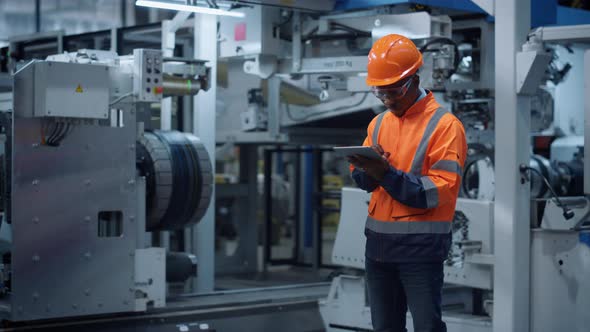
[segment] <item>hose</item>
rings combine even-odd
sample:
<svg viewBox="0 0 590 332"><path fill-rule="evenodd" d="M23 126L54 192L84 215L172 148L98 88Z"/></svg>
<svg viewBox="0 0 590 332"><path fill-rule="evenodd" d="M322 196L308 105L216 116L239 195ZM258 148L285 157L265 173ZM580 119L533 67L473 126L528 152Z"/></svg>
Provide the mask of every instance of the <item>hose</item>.
<svg viewBox="0 0 590 332"><path fill-rule="evenodd" d="M558 205L563 211L563 215L566 220L572 219L576 214L570 209L569 209L567 205L563 203L553 189L551 185L545 176L540 171L536 169L523 164L521 164L519 168L521 174L526 175L526 170L532 171L539 175L542 179L556 201Z"/></svg>

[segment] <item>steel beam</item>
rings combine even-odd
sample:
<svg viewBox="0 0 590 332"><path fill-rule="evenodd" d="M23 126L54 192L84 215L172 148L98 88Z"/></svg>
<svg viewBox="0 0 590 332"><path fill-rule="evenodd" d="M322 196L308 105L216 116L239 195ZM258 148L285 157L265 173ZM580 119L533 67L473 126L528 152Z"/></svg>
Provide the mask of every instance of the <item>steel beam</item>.
<svg viewBox="0 0 590 332"><path fill-rule="evenodd" d="M330 57L308 58L301 58L300 69L296 72L302 74L343 73L366 72L366 69L368 61L367 56L345 56L341 57ZM290 74L294 66L292 59L284 59L279 64L279 73L284 74Z"/></svg>
<svg viewBox="0 0 590 332"><path fill-rule="evenodd" d="M495 256L494 279L494 305L493 332L529 332L529 326L530 240L529 209L530 188L528 183L521 183L519 164L528 164L530 156L530 98L525 96L516 96L516 55L526 40L530 25L531 0L496 0L495 48L496 138L495 168L496 188L494 218L494 240Z"/></svg>
<svg viewBox="0 0 590 332"><path fill-rule="evenodd" d="M162 51L164 57L173 57L176 43L176 32L186 21L192 13L188 12L183 12L181 11L176 14L172 20L164 20L162 23ZM161 105L161 116L160 118L162 130L171 130L172 112L172 97L162 98Z"/></svg>
<svg viewBox="0 0 590 332"><path fill-rule="evenodd" d="M576 25L574 26L563 26L545 27L541 27L535 30L534 34L540 36L542 41L547 42L571 43L576 42L590 42L590 25Z"/></svg>
<svg viewBox="0 0 590 332"><path fill-rule="evenodd" d="M590 49L584 53L584 124L585 122L584 141L584 194L590 195L590 126Z"/></svg>
<svg viewBox="0 0 590 332"><path fill-rule="evenodd" d="M162 52L164 57L173 57L176 44L176 32L186 21L193 13L179 11L172 20L166 20L162 21L162 29L161 36ZM165 130L172 130L172 104L173 100L171 96L166 98L162 98L160 105L160 129ZM160 246L169 249L170 245L170 235L168 231L164 231L159 233L160 239Z"/></svg>
<svg viewBox="0 0 590 332"><path fill-rule="evenodd" d="M280 97L280 93L281 79L275 75L268 79L268 128L269 136L276 139L280 136L281 106Z"/></svg>
<svg viewBox="0 0 590 332"><path fill-rule="evenodd" d="M294 11L292 19L293 23L292 24L292 60L293 58L292 65L292 72L298 72L301 68L302 49L301 22L301 17L299 11Z"/></svg>
<svg viewBox="0 0 590 332"><path fill-rule="evenodd" d="M200 14L195 16L194 27L194 54L196 59L207 60L210 67L210 90L200 92L194 99L193 128L194 132L201 140L206 148L212 162L212 169L215 169L215 136L216 121L217 51L217 35L211 32L217 30L217 16ZM196 291L200 293L214 291L214 265L215 251L214 247L215 231L214 217L215 195L215 190L213 189L211 202L205 215L198 225L193 228L193 252L199 260L199 273L193 286Z"/></svg>

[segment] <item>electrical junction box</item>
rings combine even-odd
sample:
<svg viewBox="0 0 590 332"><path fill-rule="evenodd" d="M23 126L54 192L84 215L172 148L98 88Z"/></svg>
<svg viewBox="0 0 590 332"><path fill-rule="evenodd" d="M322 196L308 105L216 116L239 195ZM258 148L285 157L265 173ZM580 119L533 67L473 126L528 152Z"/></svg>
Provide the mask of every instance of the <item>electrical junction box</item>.
<svg viewBox="0 0 590 332"><path fill-rule="evenodd" d="M133 51L134 65L134 71L133 75L134 79L134 90L137 101L146 102L158 102L162 100L163 79L162 68L163 64L162 53L160 50L146 49L136 49Z"/></svg>
<svg viewBox="0 0 590 332"><path fill-rule="evenodd" d="M241 18L223 16L219 18L220 24L219 32L221 37L220 43L219 56L223 58L228 57L249 56L261 54L270 55L279 55L281 52L278 26L282 21L279 8L263 6L254 6L241 8L234 10L245 13L245 17Z"/></svg>
<svg viewBox="0 0 590 332"><path fill-rule="evenodd" d="M19 71L20 75L15 75L14 85L24 92L14 95L14 113L24 117L53 117L91 119L107 119L109 115L109 67L101 65L40 61L30 63Z"/></svg>

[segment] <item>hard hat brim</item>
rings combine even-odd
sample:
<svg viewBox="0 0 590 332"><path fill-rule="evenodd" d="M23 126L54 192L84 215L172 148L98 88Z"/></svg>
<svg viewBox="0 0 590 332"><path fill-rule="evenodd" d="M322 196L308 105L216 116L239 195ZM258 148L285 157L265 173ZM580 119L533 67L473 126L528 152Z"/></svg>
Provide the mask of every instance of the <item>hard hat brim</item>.
<svg viewBox="0 0 590 332"><path fill-rule="evenodd" d="M402 75L390 77L383 79L372 78L367 76L366 81L367 86L384 86L394 84L406 78L415 74L423 64L423 61L421 61L411 68L405 71Z"/></svg>

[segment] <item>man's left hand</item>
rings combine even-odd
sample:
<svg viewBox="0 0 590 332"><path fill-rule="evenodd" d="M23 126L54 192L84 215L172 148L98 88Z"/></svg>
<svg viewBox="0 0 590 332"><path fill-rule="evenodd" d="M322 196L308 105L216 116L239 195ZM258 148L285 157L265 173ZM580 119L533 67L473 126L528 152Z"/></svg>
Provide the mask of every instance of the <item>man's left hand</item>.
<svg viewBox="0 0 590 332"><path fill-rule="evenodd" d="M361 169L368 175L375 179L375 180L382 181L386 173L390 166L387 160L389 153L384 152L380 146L376 146L372 147L383 157L381 159L377 159L367 158L363 156L359 155L350 156L347 160L357 168Z"/></svg>

